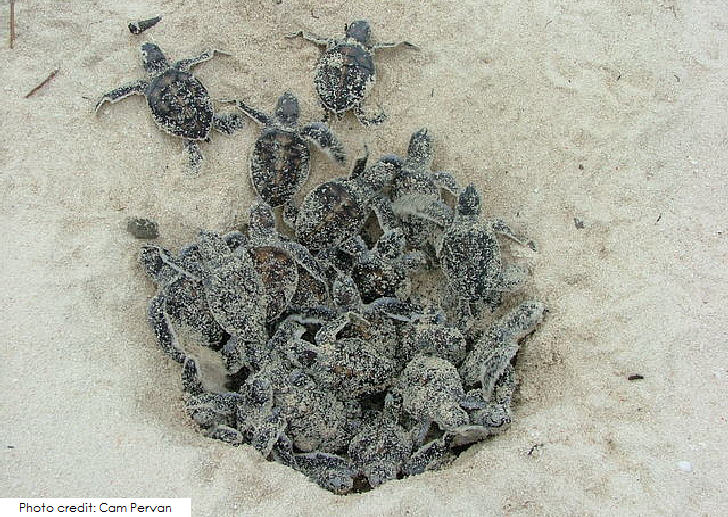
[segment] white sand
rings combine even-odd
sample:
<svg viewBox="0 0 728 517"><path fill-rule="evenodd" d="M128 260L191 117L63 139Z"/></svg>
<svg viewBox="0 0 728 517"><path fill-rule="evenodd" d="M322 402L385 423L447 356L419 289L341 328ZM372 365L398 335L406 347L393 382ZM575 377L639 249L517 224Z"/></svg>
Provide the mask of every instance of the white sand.
<svg viewBox="0 0 728 517"><path fill-rule="evenodd" d="M1 433L0 496L192 496L194 515L716 515L728 512L726 393L728 386L726 338L728 276L727 151L728 10L719 2L622 0L618 2L483 1L438 2L425 9L410 2L319 2L218 0L209 2L100 0L93 2L17 2L17 48L0 50L1 117L4 136L0 143L2 261L0 394ZM249 447L234 448L202 437L183 414L177 365L163 357L145 320L145 306L154 289L135 262L140 243L124 231L128 216L148 216L159 222L164 246L175 247L192 239L198 228L226 229L243 218L253 194L246 175L255 126L204 145L205 166L198 178L185 174L182 142L158 131L140 96L92 113L98 94L142 75L137 47L149 38L175 59L215 46L233 53L198 67L197 74L215 97L238 96L267 111L286 87L300 95L305 118L321 117L311 80L318 49L282 35L303 28L325 35L340 34L346 21L367 17L378 40L410 39L423 49L383 51L379 57L380 78L368 105L373 112L381 104L391 121L364 131L352 117L334 124L353 157L367 141L373 153L404 152L411 130L427 125L437 138L436 164L485 191L487 216L500 216L537 241L538 252L511 247L513 257L533 270L526 294L546 301L552 312L520 354L521 387L513 426L505 435L471 448L447 470L391 483L367 494L338 497L317 488L300 474L263 459ZM128 34L126 22L164 13L163 22L140 37ZM342 173L316 153L310 186ZM56 67L57 77L30 99L22 98ZM0 21L7 42L7 0ZM631 373L643 373L645 380L628 382Z"/></svg>

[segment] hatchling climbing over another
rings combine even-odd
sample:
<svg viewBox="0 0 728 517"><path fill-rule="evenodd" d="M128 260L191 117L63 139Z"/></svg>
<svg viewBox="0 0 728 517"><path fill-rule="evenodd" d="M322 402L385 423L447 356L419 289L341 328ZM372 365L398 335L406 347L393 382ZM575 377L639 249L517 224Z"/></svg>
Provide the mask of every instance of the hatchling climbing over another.
<svg viewBox="0 0 728 517"><path fill-rule="evenodd" d="M310 156L309 143L313 143L341 165L345 164L345 154L342 146L326 124L319 122L312 122L300 128L298 121L300 110L298 100L291 92L285 92L278 100L274 116L261 112L239 100L225 100L233 103L248 116L263 126L263 131L255 143L251 161L251 179L253 186L262 199L272 207L286 205L308 177Z"/></svg>
<svg viewBox="0 0 728 517"><path fill-rule="evenodd" d="M416 220L429 221L440 227L445 227L449 225L453 218L452 209L444 201L442 197L443 189L454 195L459 195L459 185L450 173L445 171L432 171L431 167L434 159L433 138L425 127L414 132L411 136L408 148L408 153L400 172L393 178L391 196L393 209L399 217L412 217Z"/></svg>
<svg viewBox="0 0 728 517"><path fill-rule="evenodd" d="M376 80L374 54L376 49L393 48L401 45L413 48L418 48L406 41L395 43L383 43L373 44L370 39L370 27L368 21L360 20L345 26L345 39L322 38L300 31L288 37L290 38L301 37L327 49L319 59L314 81L319 97L324 108L334 113L339 117L344 113L351 110L363 125L382 123L386 118L384 112L369 118L364 114L361 107L362 101Z"/></svg>
<svg viewBox="0 0 728 517"><path fill-rule="evenodd" d="M382 157L372 167L366 167L368 155L357 160L350 176L331 180L323 183L306 195L298 212L295 222L296 238L312 250L319 250L330 247L335 247L357 236L372 210L376 214L380 227L385 230L392 229L397 224L388 199L381 192L390 182L400 164L396 156L386 155Z"/></svg>
<svg viewBox="0 0 728 517"><path fill-rule="evenodd" d="M142 58L147 77L108 92L96 103L96 113L105 102L114 103L132 95L143 95L146 99L155 121L165 131L172 135L186 139L191 170L196 173L201 166L202 156L198 141L208 141L211 128L229 134L243 126L242 117L236 113L215 114L208 91L191 72L192 67L209 60L222 51L214 49L205 51L197 56L170 63L157 45L146 42L141 48Z"/></svg>

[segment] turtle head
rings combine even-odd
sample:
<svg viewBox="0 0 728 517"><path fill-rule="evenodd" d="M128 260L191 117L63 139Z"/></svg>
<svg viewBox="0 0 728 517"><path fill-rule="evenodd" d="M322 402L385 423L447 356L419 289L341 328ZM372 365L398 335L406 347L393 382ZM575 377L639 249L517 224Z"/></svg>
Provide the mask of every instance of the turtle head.
<svg viewBox="0 0 728 517"><path fill-rule="evenodd" d="M369 45L371 33L369 23L363 19L358 21L355 21L350 24L345 26L345 33L347 38L353 39L364 45Z"/></svg>
<svg viewBox="0 0 728 517"><path fill-rule="evenodd" d="M250 234L263 235L275 231L276 225L275 215L270 205L262 201L259 201L251 206L249 210L249 230Z"/></svg>
<svg viewBox="0 0 728 517"><path fill-rule="evenodd" d="M471 183L460 193L458 204L458 213L461 217L472 218L477 218L480 213L481 207L481 199L473 183Z"/></svg>
<svg viewBox="0 0 728 517"><path fill-rule="evenodd" d="M287 91L279 97L276 108L276 117L278 121L287 126L292 126L296 124L300 113L300 107L297 99L291 92Z"/></svg>
<svg viewBox="0 0 728 517"><path fill-rule="evenodd" d="M148 42L142 45L141 50L143 64L145 69L148 74L156 74L160 73L166 69L171 65L159 47L152 43Z"/></svg>
<svg viewBox="0 0 728 517"><path fill-rule="evenodd" d="M428 133L428 131L425 127L412 134L409 144L408 151L408 161L423 166L428 166L432 163L433 157L432 142L432 138Z"/></svg>

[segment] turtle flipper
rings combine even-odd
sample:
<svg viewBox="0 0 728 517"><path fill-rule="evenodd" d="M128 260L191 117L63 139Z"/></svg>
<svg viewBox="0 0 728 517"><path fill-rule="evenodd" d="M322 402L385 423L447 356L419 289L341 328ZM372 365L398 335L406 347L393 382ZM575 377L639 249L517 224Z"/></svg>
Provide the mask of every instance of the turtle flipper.
<svg viewBox="0 0 728 517"><path fill-rule="evenodd" d="M191 172L197 174L200 170L202 165L203 157L201 150L197 141L193 140L187 140L187 150L189 157L189 165Z"/></svg>
<svg viewBox="0 0 728 517"><path fill-rule="evenodd" d="M399 42L381 42L374 45L371 48L375 50L380 49L395 48L399 46L403 46L417 50L419 50L419 47L407 41L401 41Z"/></svg>
<svg viewBox="0 0 728 517"><path fill-rule="evenodd" d="M343 147L331 130L326 124L319 122L312 122L303 127L300 134L306 139L312 142L334 159L339 165L343 165L346 157Z"/></svg>
<svg viewBox="0 0 728 517"><path fill-rule="evenodd" d="M523 246L527 246L528 244L526 238L519 236L503 221L499 219L494 219L496 220L491 221L491 225L494 232L507 238Z"/></svg>
<svg viewBox="0 0 728 517"><path fill-rule="evenodd" d="M235 131L243 128L245 124L239 113L217 113L213 115L212 128L224 134L231 134Z"/></svg>
<svg viewBox="0 0 728 517"><path fill-rule="evenodd" d="M285 37L288 39L294 39L299 37L305 40L313 43L317 45L326 47L330 45L333 40L327 38L323 38L307 32L302 31L298 31L298 32L290 34Z"/></svg>
<svg viewBox="0 0 728 517"><path fill-rule="evenodd" d="M217 54L228 55L228 53L215 49L210 49L201 53L200 55L180 60L173 64L172 67L178 70L190 72L191 68L197 65L210 60Z"/></svg>
<svg viewBox="0 0 728 517"><path fill-rule="evenodd" d="M378 113L378 114L373 116L369 116L365 114L360 106L357 106L352 110L359 121L363 126L376 125L383 123L387 119L387 115L383 112Z"/></svg>
<svg viewBox="0 0 728 517"><path fill-rule="evenodd" d="M112 104L132 95L144 95L144 92L148 85L147 81L139 80L112 90L106 93L100 98L95 107L95 112L98 112L99 108L106 102L112 103Z"/></svg>
<svg viewBox="0 0 728 517"><path fill-rule="evenodd" d="M268 126L271 122L271 117L267 114L256 109L248 105L241 100L233 99L220 99L220 102L231 104L233 104L239 109L246 115L254 120L260 124Z"/></svg>

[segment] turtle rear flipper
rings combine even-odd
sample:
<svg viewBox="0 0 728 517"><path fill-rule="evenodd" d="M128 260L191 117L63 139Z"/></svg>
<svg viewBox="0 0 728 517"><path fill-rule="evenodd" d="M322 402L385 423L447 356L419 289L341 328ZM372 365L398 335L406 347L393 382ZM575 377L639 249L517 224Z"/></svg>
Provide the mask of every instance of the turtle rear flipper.
<svg viewBox="0 0 728 517"><path fill-rule="evenodd" d="M188 140L186 147L189 157L189 164L190 172L196 174L200 172L203 160L203 156L201 150L197 141L193 140Z"/></svg>

